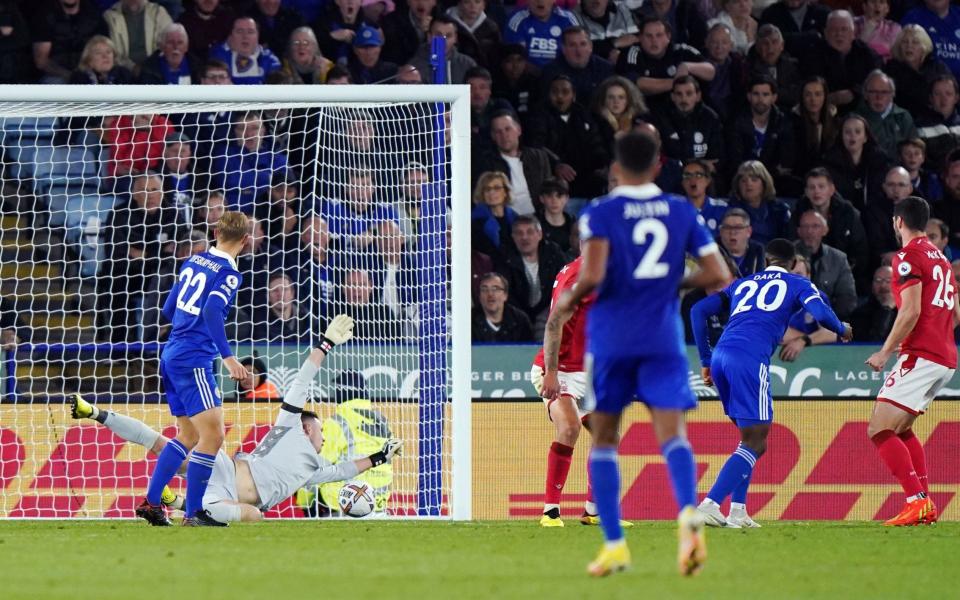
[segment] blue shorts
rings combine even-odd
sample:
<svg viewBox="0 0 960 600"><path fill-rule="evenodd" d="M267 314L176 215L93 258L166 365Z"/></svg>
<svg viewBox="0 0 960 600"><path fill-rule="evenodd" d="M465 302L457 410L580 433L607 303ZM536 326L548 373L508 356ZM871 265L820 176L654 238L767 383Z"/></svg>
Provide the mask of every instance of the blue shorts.
<svg viewBox="0 0 960 600"><path fill-rule="evenodd" d="M697 401L689 386L689 374L687 358L683 355L596 357L587 355L588 385L584 406L592 406L592 410L618 415L635 399L657 409L688 410L695 408Z"/></svg>
<svg viewBox="0 0 960 600"><path fill-rule="evenodd" d="M160 372L168 404L172 415L176 417L183 416L191 417L204 411L222 405L221 395L217 385L212 365L205 367L190 367L160 360Z"/></svg>
<svg viewBox="0 0 960 600"><path fill-rule="evenodd" d="M737 421L739 426L746 426L752 421L763 423L770 423L773 417L772 404L772 394L769 382L769 361L756 359L742 354L725 351L721 348L713 352L711 363L711 374L726 415ZM744 419L745 425L739 423Z"/></svg>

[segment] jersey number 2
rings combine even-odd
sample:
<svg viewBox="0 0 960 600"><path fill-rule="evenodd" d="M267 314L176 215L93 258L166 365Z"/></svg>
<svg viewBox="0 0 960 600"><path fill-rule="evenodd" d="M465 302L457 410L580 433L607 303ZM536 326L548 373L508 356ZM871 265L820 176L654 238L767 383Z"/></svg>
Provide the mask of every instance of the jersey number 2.
<svg viewBox="0 0 960 600"><path fill-rule="evenodd" d="M750 280L742 282L734 292L734 296L740 296L741 292L745 294L732 312L731 316L748 311L752 309L751 301L756 294L756 307L764 311L773 311L779 308L783 302L785 298L787 290L787 286L785 282L781 280L772 280L765 284L762 288L754 281ZM775 294L772 299L768 299L769 293L773 288L776 288Z"/></svg>
<svg viewBox="0 0 960 600"><path fill-rule="evenodd" d="M640 262L633 272L634 279L655 279L665 277L669 272L669 265L661 260L669 239L669 234L665 225L659 219L647 218L637 222L633 229L633 243L637 245L646 245L649 237L650 242Z"/></svg>
<svg viewBox="0 0 960 600"><path fill-rule="evenodd" d="M203 293L206 282L206 274L202 271L194 273L193 268L187 267L179 274L179 281L181 286L178 294L176 306L191 315L195 316L200 314L200 308L197 303ZM192 294L185 300L188 294L192 289Z"/></svg>
<svg viewBox="0 0 960 600"><path fill-rule="evenodd" d="M937 289L931 303L937 307L942 307L946 306L949 310L953 310L955 301L954 296L954 288L952 284L944 275L944 271L940 265L935 265L932 271L933 280L937 283Z"/></svg>

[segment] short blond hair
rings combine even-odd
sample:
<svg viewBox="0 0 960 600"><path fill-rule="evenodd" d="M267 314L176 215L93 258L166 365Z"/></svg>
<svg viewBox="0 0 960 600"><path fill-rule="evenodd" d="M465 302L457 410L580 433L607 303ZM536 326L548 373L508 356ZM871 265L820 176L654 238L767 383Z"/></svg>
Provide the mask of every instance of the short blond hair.
<svg viewBox="0 0 960 600"><path fill-rule="evenodd" d="M901 47L904 37L914 37L920 44L924 51L924 59L933 52L933 42L926 30L916 24L908 24L902 28L896 37L890 51L892 58L905 63L905 61Z"/></svg>
<svg viewBox="0 0 960 600"><path fill-rule="evenodd" d="M237 211L226 211L220 218L215 226L216 240L223 242L233 242L243 240L244 236L249 234L251 229L251 224L249 218L244 213Z"/></svg>

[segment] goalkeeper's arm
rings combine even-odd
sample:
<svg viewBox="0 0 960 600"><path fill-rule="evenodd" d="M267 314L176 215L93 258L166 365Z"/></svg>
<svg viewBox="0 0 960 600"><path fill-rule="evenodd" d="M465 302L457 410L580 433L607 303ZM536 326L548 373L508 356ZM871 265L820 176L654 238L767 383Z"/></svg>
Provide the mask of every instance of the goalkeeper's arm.
<svg viewBox="0 0 960 600"><path fill-rule="evenodd" d="M380 451L366 457L349 461L345 461L332 465L319 468L312 475L310 479L305 485L317 485L330 482L345 481L372 468L391 461L396 456L401 454L403 443L400 439L391 438L386 441Z"/></svg>
<svg viewBox="0 0 960 600"><path fill-rule="evenodd" d="M319 345L313 349L307 359L302 364L295 381L291 384L280 410L298 414L302 411L307 399L309 388L315 377L328 352L337 344L341 344L352 338L354 322L350 316L341 314L335 317L329 324L321 338Z"/></svg>

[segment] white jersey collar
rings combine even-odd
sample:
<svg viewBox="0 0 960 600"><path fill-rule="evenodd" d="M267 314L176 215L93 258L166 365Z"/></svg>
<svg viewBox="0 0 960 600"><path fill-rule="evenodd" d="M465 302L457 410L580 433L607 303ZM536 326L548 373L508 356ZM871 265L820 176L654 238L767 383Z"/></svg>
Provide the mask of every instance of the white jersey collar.
<svg viewBox="0 0 960 600"><path fill-rule="evenodd" d="M770 265L772 266L768 266L763 270L767 271L771 271L787 273L788 271L782 267L776 266Z"/></svg>
<svg viewBox="0 0 960 600"><path fill-rule="evenodd" d="M229 264L235 271L239 271L235 259L229 254L214 246L209 249L209 253L214 256L227 260Z"/></svg>
<svg viewBox="0 0 960 600"><path fill-rule="evenodd" d="M610 192L609 196L621 196L641 200L650 199L663 193L659 187L653 183L638 185L624 185L618 186Z"/></svg>

